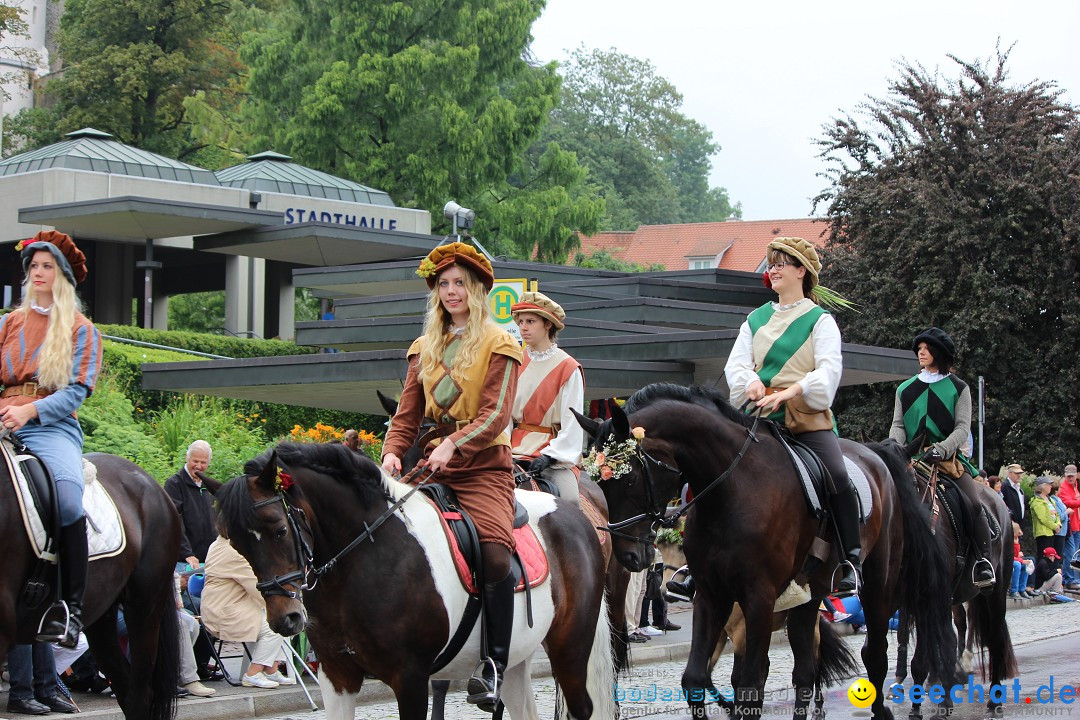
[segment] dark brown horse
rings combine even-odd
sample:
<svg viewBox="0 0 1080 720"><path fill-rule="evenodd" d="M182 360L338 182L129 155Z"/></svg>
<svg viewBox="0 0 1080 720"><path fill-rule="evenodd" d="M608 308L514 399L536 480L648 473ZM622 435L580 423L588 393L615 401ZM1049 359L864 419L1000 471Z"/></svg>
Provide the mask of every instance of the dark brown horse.
<svg viewBox="0 0 1080 720"><path fill-rule="evenodd" d="M682 682L694 715L705 716L703 698L714 688L707 670L709 657L735 602L741 605L746 619L746 652L734 671L735 717L758 717L762 707L774 602L802 568L821 524L809 511L795 467L767 425L736 411L715 390L658 384L640 390L605 423L583 422L599 449L625 447L633 427L643 428L644 436L627 459L629 472L601 483L613 522L630 520L615 539L615 556L632 571L643 568L666 499L677 495L682 485L688 482L697 500L687 520L684 549L698 588L694 606L692 647ZM841 448L869 479L874 508L862 530L864 582L861 595L868 633L862 656L869 680L878 688L872 711L877 719L891 717L882 692L887 669L888 620L904 599L917 612L920 631L930 648L954 648L941 547L930 533L927 513L914 494L903 448L895 443L866 446L842 440ZM830 560L811 571L811 601L788 611L788 632L794 655L795 718L804 718L818 672L813 649L819 602L830 590L836 550ZM946 682L954 679L952 651L928 652L931 675Z"/></svg>
<svg viewBox="0 0 1080 720"><path fill-rule="evenodd" d="M992 541L990 555L997 581L988 592L982 593L972 583L972 552L963 552L957 533L963 529L963 521L937 500L941 509L936 531L945 547L948 576L951 580L953 615L958 637L956 656L958 663L964 664L967 646L971 641L979 646L983 680L995 686L1019 673L1006 619L1007 591L1012 572L1013 544L1013 531L1008 509L999 495L985 486L978 485L980 500L988 519L1000 529L998 537ZM901 611L900 625L898 631L898 653L895 683L903 683L906 678L908 635L910 617L906 609ZM925 644L917 639L916 648L911 664L912 682L923 684L928 674ZM920 473L917 477L918 492L929 500L926 490L930 479ZM911 717L920 717L921 703L912 703ZM987 708L993 712L1001 705L988 698ZM951 707L951 699L946 697L944 707Z"/></svg>
<svg viewBox="0 0 1080 720"><path fill-rule="evenodd" d="M95 453L85 456L97 469L97 480L109 493L120 514L126 534L126 545L120 554L91 561L82 617L90 647L102 670L108 676L126 718L142 720L171 720L174 714L175 695L179 673L179 629L173 592L173 574L180 543L180 522L173 503L154 479L134 463L116 456ZM0 462L0 541L4 550L0 599L0 662L14 644L33 643L40 614L47 602L33 611L20 604L20 596L37 563L25 531L13 485L5 465ZM127 626L129 659L122 653L117 634L117 609L122 603Z"/></svg>
<svg viewBox="0 0 1080 720"><path fill-rule="evenodd" d="M394 689L402 720L420 720L427 715L427 687L430 678L468 678L479 660L479 625L473 628L461 651L433 677L432 667L455 633L469 597L457 575L438 512L421 494L387 476L370 460L341 445L282 445L246 465L247 476L228 482L218 493L219 521L233 545L251 564L267 603L267 621L276 632L288 636L305 629L319 658L328 720L351 720L364 676L370 674ZM542 642L570 713L574 718L613 717L611 644L603 607L604 568L596 534L582 513L544 493L518 492L518 498L530 515L529 523L547 551L550 575L532 589L528 608L524 593L517 594L513 640L501 698L512 717L533 717L536 711L530 675L531 660Z"/></svg>

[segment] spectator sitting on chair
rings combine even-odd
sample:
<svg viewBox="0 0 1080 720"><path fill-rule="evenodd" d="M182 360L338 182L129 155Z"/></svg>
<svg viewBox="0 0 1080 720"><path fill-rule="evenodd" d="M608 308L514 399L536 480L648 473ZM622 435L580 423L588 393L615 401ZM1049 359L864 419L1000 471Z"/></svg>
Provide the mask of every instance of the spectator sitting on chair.
<svg viewBox="0 0 1080 720"><path fill-rule="evenodd" d="M174 572L174 596L181 633L180 650L180 685L191 695L198 697L209 697L215 694L216 690L207 687L201 683L194 651L194 647L201 633L198 622L193 616L184 611L184 605L181 599L180 586L180 576Z"/></svg>
<svg viewBox="0 0 1080 720"><path fill-rule="evenodd" d="M211 545L206 557L205 582L202 593L202 618L205 626L212 634L224 641L233 642L256 642L250 653L251 663L242 678L242 686L269 689L295 684L295 679L284 675L278 670L278 663L286 659L283 649L284 638L271 630L267 622L264 598L256 588L256 577L248 562L234 549L226 538L219 536Z"/></svg>
<svg viewBox="0 0 1080 720"><path fill-rule="evenodd" d="M1028 565L1030 561L1022 554L1020 538L1024 535L1018 524L1014 521L1012 524L1014 533L1013 554L1014 552L1012 579L1008 596L1013 599L1030 598L1035 597L1036 593L1028 590L1027 585L1029 574Z"/></svg>

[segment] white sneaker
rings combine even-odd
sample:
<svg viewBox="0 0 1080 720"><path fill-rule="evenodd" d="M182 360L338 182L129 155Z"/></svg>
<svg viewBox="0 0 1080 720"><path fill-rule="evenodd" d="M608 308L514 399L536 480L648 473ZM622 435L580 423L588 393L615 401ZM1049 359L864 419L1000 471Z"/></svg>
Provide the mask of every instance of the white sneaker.
<svg viewBox="0 0 1080 720"><path fill-rule="evenodd" d="M295 677L283 675L280 671L276 670L272 673L265 673L265 677L269 680L277 683L280 685L296 685Z"/></svg>
<svg viewBox="0 0 1080 720"><path fill-rule="evenodd" d="M254 676L246 675L242 676L242 685L245 687L253 687L265 689L273 689L279 687L279 683L268 678L263 672L258 672Z"/></svg>
<svg viewBox="0 0 1080 720"><path fill-rule="evenodd" d="M638 628L640 633L646 636L658 636L663 634L663 631L659 629L652 626L647 626L642 628Z"/></svg>
<svg viewBox="0 0 1080 720"><path fill-rule="evenodd" d="M216 694L216 690L207 687L198 681L193 681L182 686L193 696L200 697L209 697Z"/></svg>

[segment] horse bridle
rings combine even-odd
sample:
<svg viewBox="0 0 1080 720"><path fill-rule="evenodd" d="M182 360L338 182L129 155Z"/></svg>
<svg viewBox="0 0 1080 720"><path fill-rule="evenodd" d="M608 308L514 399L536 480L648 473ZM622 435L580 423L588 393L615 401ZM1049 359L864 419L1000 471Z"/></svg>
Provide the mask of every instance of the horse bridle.
<svg viewBox="0 0 1080 720"><path fill-rule="evenodd" d="M259 508L281 502L293 536L299 569L256 583L256 589L264 596L279 595L298 600L303 591L313 589L323 575L332 571L341 558L367 539L374 543L373 533L435 475L429 470L427 476L420 479L406 494L396 501L387 495L388 508L371 524L364 522L365 530L323 565L315 567L313 546L307 540L312 534L303 509L290 504L286 498L284 490L280 490L274 497L254 502L252 507ZM406 481L412 474L423 475L427 465L415 468L401 480ZM286 585L293 585L297 590L287 590ZM315 581L309 584L309 579L313 574Z"/></svg>
<svg viewBox="0 0 1080 720"><path fill-rule="evenodd" d="M747 431L747 437L739 451L726 470L717 476L699 493L675 511L669 513L666 509L666 504L662 504L653 485L650 465L675 473L681 478L682 471L655 458L645 451L639 442L636 448L635 455L642 467L642 475L646 496L646 512L616 523L611 523L599 529L606 531L614 538L619 538L646 545L652 544L651 537L656 527L674 527L680 518L688 512L691 507L730 477L747 453L751 443L759 443L756 432L761 415L756 413L752 425ZM640 536L622 532L622 529L646 519L651 521L648 535Z"/></svg>

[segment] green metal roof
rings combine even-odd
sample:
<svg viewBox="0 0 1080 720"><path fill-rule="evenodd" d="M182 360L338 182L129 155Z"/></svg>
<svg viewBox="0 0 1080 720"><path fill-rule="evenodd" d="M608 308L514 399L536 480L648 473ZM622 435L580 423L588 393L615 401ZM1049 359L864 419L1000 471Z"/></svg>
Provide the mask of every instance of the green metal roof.
<svg viewBox="0 0 1080 720"><path fill-rule="evenodd" d="M84 128L65 135L71 139L8 158L0 162L0 176L18 174L52 168L64 168L203 184L217 186L221 184L212 172L167 157L143 150L112 140L112 135L90 128Z"/></svg>
<svg viewBox="0 0 1080 720"><path fill-rule="evenodd" d="M253 191L261 191L329 199L393 207L394 203L386 192L364 186L349 180L291 162L292 157L269 151L247 157L248 162L219 171L215 174L222 185L244 188Z"/></svg>

